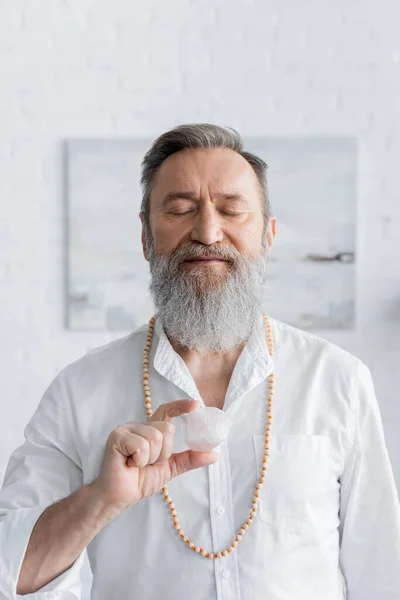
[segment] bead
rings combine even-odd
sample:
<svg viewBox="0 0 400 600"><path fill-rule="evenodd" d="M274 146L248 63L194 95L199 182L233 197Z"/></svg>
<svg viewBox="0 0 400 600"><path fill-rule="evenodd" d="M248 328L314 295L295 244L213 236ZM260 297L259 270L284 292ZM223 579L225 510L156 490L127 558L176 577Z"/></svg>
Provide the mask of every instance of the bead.
<svg viewBox="0 0 400 600"><path fill-rule="evenodd" d="M217 554L218 558L221 558L222 557L222 553L220 550Z"/></svg>
<svg viewBox="0 0 400 600"><path fill-rule="evenodd" d="M195 549L196 552L199 553L200 553L200 547L196 546Z"/></svg>

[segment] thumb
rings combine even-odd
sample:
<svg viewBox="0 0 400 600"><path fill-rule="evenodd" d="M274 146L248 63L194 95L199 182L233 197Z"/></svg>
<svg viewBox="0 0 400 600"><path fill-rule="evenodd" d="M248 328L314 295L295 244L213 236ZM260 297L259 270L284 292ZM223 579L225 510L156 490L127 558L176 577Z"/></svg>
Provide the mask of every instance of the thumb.
<svg viewBox="0 0 400 600"><path fill-rule="evenodd" d="M205 452L201 452L189 450L178 453L172 454L169 460L171 472L171 479L187 471L213 464L217 461L217 455L213 451Z"/></svg>

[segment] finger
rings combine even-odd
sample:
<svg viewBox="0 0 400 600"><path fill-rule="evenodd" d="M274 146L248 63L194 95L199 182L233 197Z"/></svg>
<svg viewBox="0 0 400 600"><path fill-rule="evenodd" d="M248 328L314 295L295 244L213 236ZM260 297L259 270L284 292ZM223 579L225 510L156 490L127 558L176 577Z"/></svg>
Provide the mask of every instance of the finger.
<svg viewBox="0 0 400 600"><path fill-rule="evenodd" d="M173 423L162 421L153 421L148 425L141 425L136 423L132 424L132 430L134 433L138 433L144 436L150 443L150 455L149 464L154 464L154 463L169 459L173 451L175 432L175 427ZM161 433L161 443L157 445L155 441L157 437L153 429Z"/></svg>
<svg viewBox="0 0 400 600"><path fill-rule="evenodd" d="M213 464L217 461L217 455L213 451L207 452L200 452L189 450L183 452L172 454L169 460L170 461L171 479L190 470Z"/></svg>
<svg viewBox="0 0 400 600"><path fill-rule="evenodd" d="M164 436L167 432L171 434L171 428L175 429L172 424L161 422L162 423L143 424L134 422L130 422L121 427L130 432L129 433L143 437L149 444L149 453L148 464L153 464L158 459L162 450L164 442Z"/></svg>
<svg viewBox="0 0 400 600"><path fill-rule="evenodd" d="M175 434L175 426L173 423L162 421L155 422L151 422L153 427L157 427L163 434L163 438L162 447L158 457L155 462L159 462L167 460L172 456L173 450Z"/></svg>
<svg viewBox="0 0 400 600"><path fill-rule="evenodd" d="M150 445L147 439L140 435L135 434L128 431L116 431L113 440L112 448L117 451L125 457L131 457L130 464L137 467L142 467L148 464L150 453Z"/></svg>
<svg viewBox="0 0 400 600"><path fill-rule="evenodd" d="M173 451L174 438L175 434L175 427L173 423L162 421L152 421L151 424L143 424L135 422L129 422L121 426L122 428L126 429L132 433L142 436L149 441L150 447L150 451L149 464L169 459ZM162 437L158 439L160 435L153 431L155 429L160 432Z"/></svg>
<svg viewBox="0 0 400 600"><path fill-rule="evenodd" d="M201 403L196 400L188 400L179 400L168 403L163 404L158 407L150 419L150 421L162 421L171 422L172 418L179 416L183 414L191 412L199 407Z"/></svg>

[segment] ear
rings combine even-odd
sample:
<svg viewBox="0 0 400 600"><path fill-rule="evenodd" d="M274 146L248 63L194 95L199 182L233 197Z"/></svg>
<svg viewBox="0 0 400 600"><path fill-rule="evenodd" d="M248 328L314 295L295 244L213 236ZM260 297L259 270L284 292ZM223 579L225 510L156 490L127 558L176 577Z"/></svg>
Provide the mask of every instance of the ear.
<svg viewBox="0 0 400 600"><path fill-rule="evenodd" d="M144 257L149 263L147 245L146 247L146 242L144 230L144 216L143 212L140 212L139 215L142 225L142 232L141 236L142 246Z"/></svg>
<svg viewBox="0 0 400 600"><path fill-rule="evenodd" d="M268 250L269 254L271 250L273 245L273 241L276 235L276 217L270 216L268 221L267 230Z"/></svg>

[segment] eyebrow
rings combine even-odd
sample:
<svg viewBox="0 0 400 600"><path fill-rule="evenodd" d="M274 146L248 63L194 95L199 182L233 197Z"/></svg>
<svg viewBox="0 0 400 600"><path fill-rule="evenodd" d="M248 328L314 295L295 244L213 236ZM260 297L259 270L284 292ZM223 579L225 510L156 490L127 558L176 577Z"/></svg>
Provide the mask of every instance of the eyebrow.
<svg viewBox="0 0 400 600"><path fill-rule="evenodd" d="M198 200L197 196L194 192L188 191L177 191L175 192L170 192L165 195L162 200L161 206L165 207L171 202L175 200L180 199L194 200L194 201ZM244 196L238 193L232 193L228 194L224 193L219 193L214 195L217 199L221 198L227 200L242 201L246 200Z"/></svg>

